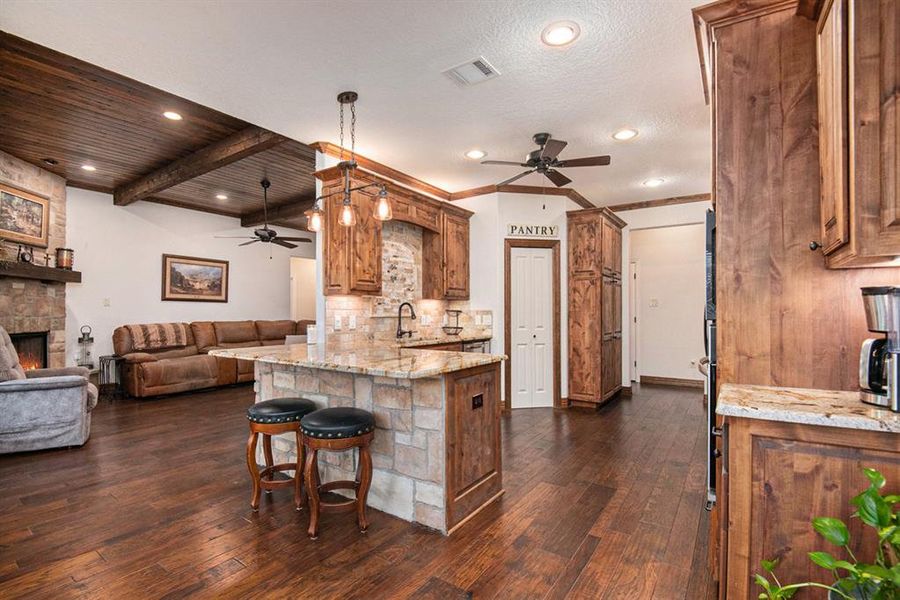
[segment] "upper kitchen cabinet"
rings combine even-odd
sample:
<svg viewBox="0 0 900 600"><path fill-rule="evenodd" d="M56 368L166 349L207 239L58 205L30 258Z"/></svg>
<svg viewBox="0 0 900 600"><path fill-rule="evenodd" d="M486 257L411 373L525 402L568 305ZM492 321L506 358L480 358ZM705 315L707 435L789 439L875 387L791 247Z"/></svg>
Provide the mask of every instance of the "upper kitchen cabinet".
<svg viewBox="0 0 900 600"><path fill-rule="evenodd" d="M470 294L469 231L469 219L473 213L451 205L441 206L440 233L425 230L423 234L423 297L430 299L467 300Z"/></svg>
<svg viewBox="0 0 900 600"><path fill-rule="evenodd" d="M900 129L900 91L900 3L888 0L826 0L822 5L817 21L817 56L821 214L821 244L829 268L876 266L896 266L900 261L900 197L898 193Z"/></svg>
<svg viewBox="0 0 900 600"><path fill-rule="evenodd" d="M473 213L459 207L431 198L389 182L364 171L356 170L351 180L351 187L362 186L373 183L384 183L392 206L393 219L422 227L423 234L422 267L423 297L430 299L465 300L469 298L469 220ZM342 201L342 194L336 194L326 199L324 225L322 230L324 255L324 294L329 295L379 295L382 289L382 223L374 218L378 187L351 193L351 202L357 214L356 226L346 227L337 223ZM323 182L323 195L339 192L343 187L342 173L336 166L314 174Z"/></svg>

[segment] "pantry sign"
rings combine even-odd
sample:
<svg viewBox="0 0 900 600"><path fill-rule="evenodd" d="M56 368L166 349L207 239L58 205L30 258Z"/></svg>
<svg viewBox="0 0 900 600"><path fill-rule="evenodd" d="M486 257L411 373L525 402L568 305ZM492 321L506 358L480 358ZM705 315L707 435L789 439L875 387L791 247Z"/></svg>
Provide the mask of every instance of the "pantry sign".
<svg viewBox="0 0 900 600"><path fill-rule="evenodd" d="M515 224L508 224L507 237L554 238L559 238L559 226L555 225L537 225Z"/></svg>

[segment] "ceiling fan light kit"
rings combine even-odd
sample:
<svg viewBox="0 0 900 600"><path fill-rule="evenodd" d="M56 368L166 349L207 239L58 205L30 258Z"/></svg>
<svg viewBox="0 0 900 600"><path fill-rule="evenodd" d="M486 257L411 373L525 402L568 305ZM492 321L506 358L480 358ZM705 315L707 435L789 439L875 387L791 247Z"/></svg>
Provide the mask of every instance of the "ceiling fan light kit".
<svg viewBox="0 0 900 600"><path fill-rule="evenodd" d="M333 193L317 197L313 207L307 214L307 225L310 231L319 231L322 225L323 211L323 200L337 194L342 194L341 210L337 220L340 225L350 227L357 224L356 208L352 202L352 193L375 187L379 188L378 197L374 217L382 222L392 219L392 211L386 187L383 183L372 183L351 188L352 171L358 167L355 158L355 130L356 118L355 103L359 95L353 91L346 91L338 94L337 99L340 105L340 135L341 161L338 165L343 174L343 189ZM346 104L350 104L351 120L350 127L351 147L349 160L343 160L344 146L344 108Z"/></svg>

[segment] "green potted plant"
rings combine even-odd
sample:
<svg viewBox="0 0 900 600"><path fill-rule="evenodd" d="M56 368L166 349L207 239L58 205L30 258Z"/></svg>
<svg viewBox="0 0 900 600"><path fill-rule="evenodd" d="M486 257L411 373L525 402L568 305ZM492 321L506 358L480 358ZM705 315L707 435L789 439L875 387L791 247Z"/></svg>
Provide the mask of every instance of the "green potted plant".
<svg viewBox="0 0 900 600"><path fill-rule="evenodd" d="M882 474L876 470L865 468L864 472L870 483L868 488L850 501L855 508L852 516L859 519L876 532L878 541L875 559L872 564L860 562L849 548L850 535L846 524L838 518L820 517L813 520L812 524L817 533L830 543L843 549L847 556L847 560L838 559L828 552L809 552L809 558L813 563L831 572L835 580L832 585L810 582L782 585L775 574L776 561L763 561L762 566L767 575L755 574L755 581L763 591L758 597L762 600L780 600L792 598L801 588L820 588L829 590L829 600L900 600L900 522L894 509L900 502L900 495L882 495L881 491L886 482Z"/></svg>

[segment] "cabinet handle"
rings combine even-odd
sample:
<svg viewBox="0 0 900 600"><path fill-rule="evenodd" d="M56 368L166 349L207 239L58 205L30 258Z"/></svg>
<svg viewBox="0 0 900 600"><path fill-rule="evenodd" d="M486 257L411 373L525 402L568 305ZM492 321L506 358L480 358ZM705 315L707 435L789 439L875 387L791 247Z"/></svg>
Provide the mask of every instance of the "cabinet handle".
<svg viewBox="0 0 900 600"><path fill-rule="evenodd" d="M814 251L818 250L823 247L822 246L819 242L815 241L811 241L809 244L809 250Z"/></svg>

